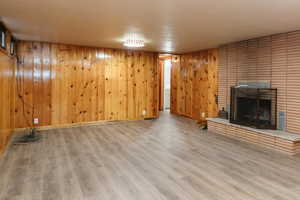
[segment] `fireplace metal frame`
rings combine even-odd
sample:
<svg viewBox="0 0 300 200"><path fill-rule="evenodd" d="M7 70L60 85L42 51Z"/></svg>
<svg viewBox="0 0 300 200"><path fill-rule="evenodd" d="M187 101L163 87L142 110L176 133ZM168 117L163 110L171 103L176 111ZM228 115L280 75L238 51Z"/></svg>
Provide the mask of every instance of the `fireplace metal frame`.
<svg viewBox="0 0 300 200"><path fill-rule="evenodd" d="M231 124L232 123L251 127L259 129L277 129L277 89L275 88L265 88L243 87L237 87L233 86L235 87L231 87L230 94L230 116L229 120ZM239 119L237 119L237 113L238 113L236 109L237 105L237 98L240 97L252 99L256 100L256 112L254 112L256 117L254 120L250 121L243 120ZM269 120L261 120L260 116L260 100L270 100L271 102L271 107Z"/></svg>

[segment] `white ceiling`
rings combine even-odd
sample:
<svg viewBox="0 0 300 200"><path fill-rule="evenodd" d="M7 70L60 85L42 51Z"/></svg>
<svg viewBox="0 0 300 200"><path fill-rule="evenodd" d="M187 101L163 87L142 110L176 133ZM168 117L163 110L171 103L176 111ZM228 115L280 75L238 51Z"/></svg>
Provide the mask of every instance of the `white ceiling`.
<svg viewBox="0 0 300 200"><path fill-rule="evenodd" d="M128 33L137 33L145 39L146 44L143 50L164 52L179 53L194 51L213 47L230 42L278 33L291 31L300 29L300 0L0 0L0 14L7 27L11 30L18 39L56 42L61 43L103 47L123 48L122 43Z"/></svg>

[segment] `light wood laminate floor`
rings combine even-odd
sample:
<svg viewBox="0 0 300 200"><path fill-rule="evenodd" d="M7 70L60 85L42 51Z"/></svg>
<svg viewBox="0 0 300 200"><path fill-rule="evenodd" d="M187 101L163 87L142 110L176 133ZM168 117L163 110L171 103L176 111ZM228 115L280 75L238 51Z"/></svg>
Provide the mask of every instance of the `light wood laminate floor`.
<svg viewBox="0 0 300 200"><path fill-rule="evenodd" d="M7 152L0 159L0 199L24 199L33 200L50 199L57 200L66 199L75 200L79 199L116 200L239 200L271 200L300 199L300 157L288 155L261 147L237 141L212 133L200 130L194 121L185 118L162 113L158 120L125 122L108 125L91 126L43 131L43 139L38 143L28 145L10 146Z"/></svg>

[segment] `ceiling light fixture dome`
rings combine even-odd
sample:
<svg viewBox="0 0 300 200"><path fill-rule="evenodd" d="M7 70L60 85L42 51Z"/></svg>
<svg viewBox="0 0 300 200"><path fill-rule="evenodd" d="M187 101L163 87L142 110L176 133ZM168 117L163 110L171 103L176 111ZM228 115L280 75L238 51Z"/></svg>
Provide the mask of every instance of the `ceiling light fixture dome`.
<svg viewBox="0 0 300 200"><path fill-rule="evenodd" d="M131 35L130 37L125 40L123 44L124 46L133 48L144 47L145 45L145 43L143 39L140 39L135 36L136 35Z"/></svg>

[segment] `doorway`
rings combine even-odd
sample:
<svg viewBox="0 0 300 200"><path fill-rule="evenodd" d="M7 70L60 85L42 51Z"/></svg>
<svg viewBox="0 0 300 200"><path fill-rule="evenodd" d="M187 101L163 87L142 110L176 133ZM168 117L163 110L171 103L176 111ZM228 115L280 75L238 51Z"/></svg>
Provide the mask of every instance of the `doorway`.
<svg viewBox="0 0 300 200"><path fill-rule="evenodd" d="M164 110L170 110L170 102L171 86L171 68L172 64L171 63L171 59L168 59L164 60Z"/></svg>
<svg viewBox="0 0 300 200"><path fill-rule="evenodd" d="M168 54L161 54L159 55L160 73L160 96L159 105L160 111L168 111L170 110L171 100L171 76L172 60L171 62L172 55Z"/></svg>

